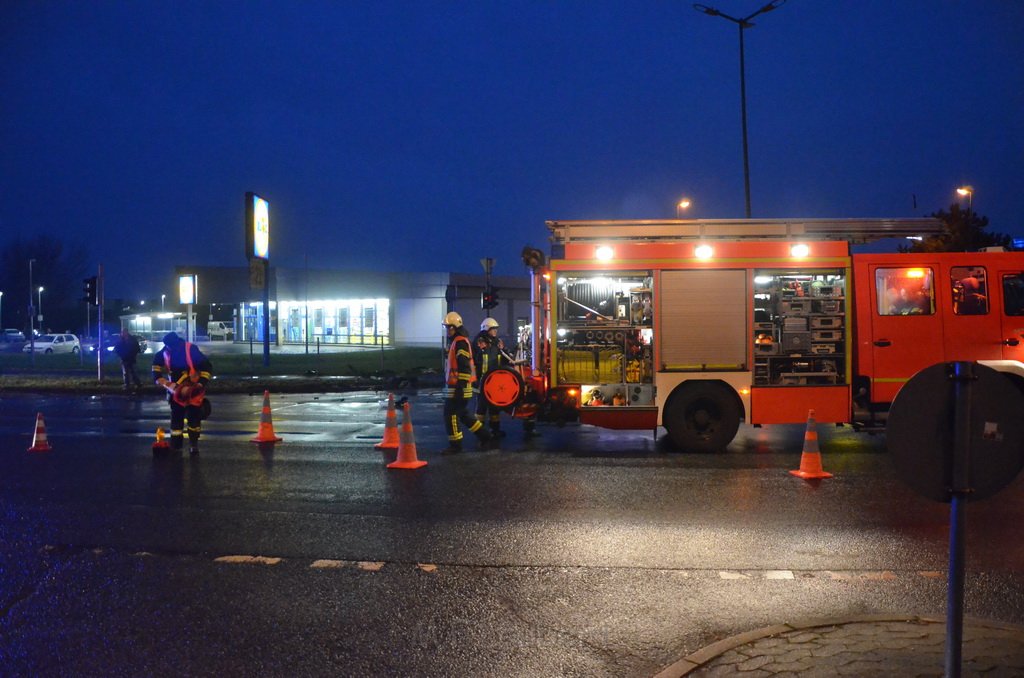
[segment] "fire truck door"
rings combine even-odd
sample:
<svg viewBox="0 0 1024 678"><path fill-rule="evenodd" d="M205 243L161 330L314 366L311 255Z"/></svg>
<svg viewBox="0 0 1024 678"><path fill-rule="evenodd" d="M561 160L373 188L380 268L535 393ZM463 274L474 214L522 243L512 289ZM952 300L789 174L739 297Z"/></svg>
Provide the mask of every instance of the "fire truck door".
<svg viewBox="0 0 1024 678"><path fill-rule="evenodd" d="M864 338L861 350L870 350L872 355L871 402L891 402L903 384L921 369L943 360L942 321L937 306L940 302L936 297L935 279L940 269L937 264L912 266L870 265L871 336Z"/></svg>
<svg viewBox="0 0 1024 678"><path fill-rule="evenodd" d="M999 271L997 279L1002 298L997 308L992 309L1001 316L1002 342L1002 358L1024 362L1024 272L1018 271Z"/></svg>

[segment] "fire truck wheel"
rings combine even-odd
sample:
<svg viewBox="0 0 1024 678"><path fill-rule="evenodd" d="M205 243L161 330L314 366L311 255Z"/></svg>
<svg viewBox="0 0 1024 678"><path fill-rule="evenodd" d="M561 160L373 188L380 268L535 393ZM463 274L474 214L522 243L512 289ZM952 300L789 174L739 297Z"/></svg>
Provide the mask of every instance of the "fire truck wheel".
<svg viewBox="0 0 1024 678"><path fill-rule="evenodd" d="M675 390L667 403L663 416L663 422L675 447L685 452L704 453L721 451L731 442L737 433L740 421L740 406L735 395L727 387L713 383L688 383Z"/></svg>

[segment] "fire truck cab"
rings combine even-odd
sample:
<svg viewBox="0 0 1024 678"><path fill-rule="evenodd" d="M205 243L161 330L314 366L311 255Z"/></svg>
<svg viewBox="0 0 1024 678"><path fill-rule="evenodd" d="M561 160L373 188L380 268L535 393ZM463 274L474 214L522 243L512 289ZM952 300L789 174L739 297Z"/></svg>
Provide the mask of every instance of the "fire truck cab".
<svg viewBox="0 0 1024 678"><path fill-rule="evenodd" d="M920 369L941 361L977 359L1024 385L1024 253L1010 252L851 254L851 245L885 238L925 236L941 232L941 223L933 219L550 221L552 256L548 262L539 251L527 247L523 255L533 272L533 315L524 353L531 363L523 372L524 392L516 408L516 416L573 421L616 429L666 429L673 445L686 451L718 451L730 444L742 420L754 425L804 423L813 408L817 422L859 423L887 409L901 386Z"/></svg>

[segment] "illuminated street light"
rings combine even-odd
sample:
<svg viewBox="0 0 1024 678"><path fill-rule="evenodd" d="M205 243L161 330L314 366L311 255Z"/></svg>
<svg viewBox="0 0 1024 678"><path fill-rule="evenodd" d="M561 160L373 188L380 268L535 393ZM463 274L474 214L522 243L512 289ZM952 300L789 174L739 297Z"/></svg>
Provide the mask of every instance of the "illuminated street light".
<svg viewBox="0 0 1024 678"><path fill-rule="evenodd" d="M681 218L682 212L690 207L691 203L690 199L686 198L682 198L676 206L676 212L677 218Z"/></svg>
<svg viewBox="0 0 1024 678"><path fill-rule="evenodd" d="M1 331L3 327L2 318L2 305L3 291L0 291L0 329Z"/></svg>
<svg viewBox="0 0 1024 678"><path fill-rule="evenodd" d="M733 17L713 8L700 4L693 4L694 9L710 16L718 16L738 24L739 34L740 68L742 136L745 191L745 210L746 218L751 218L750 184L749 175L747 125L746 114L744 39L744 30L755 25L749 21L754 17L778 8L784 4L786 0L773 0L745 18Z"/></svg>
<svg viewBox="0 0 1024 678"><path fill-rule="evenodd" d="M38 287L38 312L40 319L42 318L41 295L44 290L43 286Z"/></svg>
<svg viewBox="0 0 1024 678"><path fill-rule="evenodd" d="M967 216L969 220L973 207L973 195L974 191L973 187L969 185L965 185L956 189L957 194L968 197L968 207Z"/></svg>
<svg viewBox="0 0 1024 678"><path fill-rule="evenodd" d="M165 302L166 294L161 294L161 311L163 312L165 309Z"/></svg>

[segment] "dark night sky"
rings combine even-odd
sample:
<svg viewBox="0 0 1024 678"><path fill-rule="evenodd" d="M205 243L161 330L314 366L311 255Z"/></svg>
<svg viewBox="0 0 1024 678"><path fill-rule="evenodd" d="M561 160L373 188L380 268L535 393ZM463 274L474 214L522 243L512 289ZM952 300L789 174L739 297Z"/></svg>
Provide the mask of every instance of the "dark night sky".
<svg viewBox="0 0 1024 678"><path fill-rule="evenodd" d="M498 274L522 274L519 250L527 243L546 249L545 219L672 218L678 197L692 197L691 218L743 217L737 27L728 21L698 13L685 1L424 2L420 1L99 1L5 0L0 3L0 228L6 241L13 233L79 236L90 242L90 262L105 264L109 294L152 297L173 263L243 265L243 192L253 190L271 200L272 264L324 268L480 272L479 258L496 257ZM991 219L990 229L1024 237L1024 47L1024 4L1015 0L791 0L745 32L753 217L911 217L950 207L960 183L975 186L974 208ZM706 0L734 17L751 14L767 0Z"/></svg>

